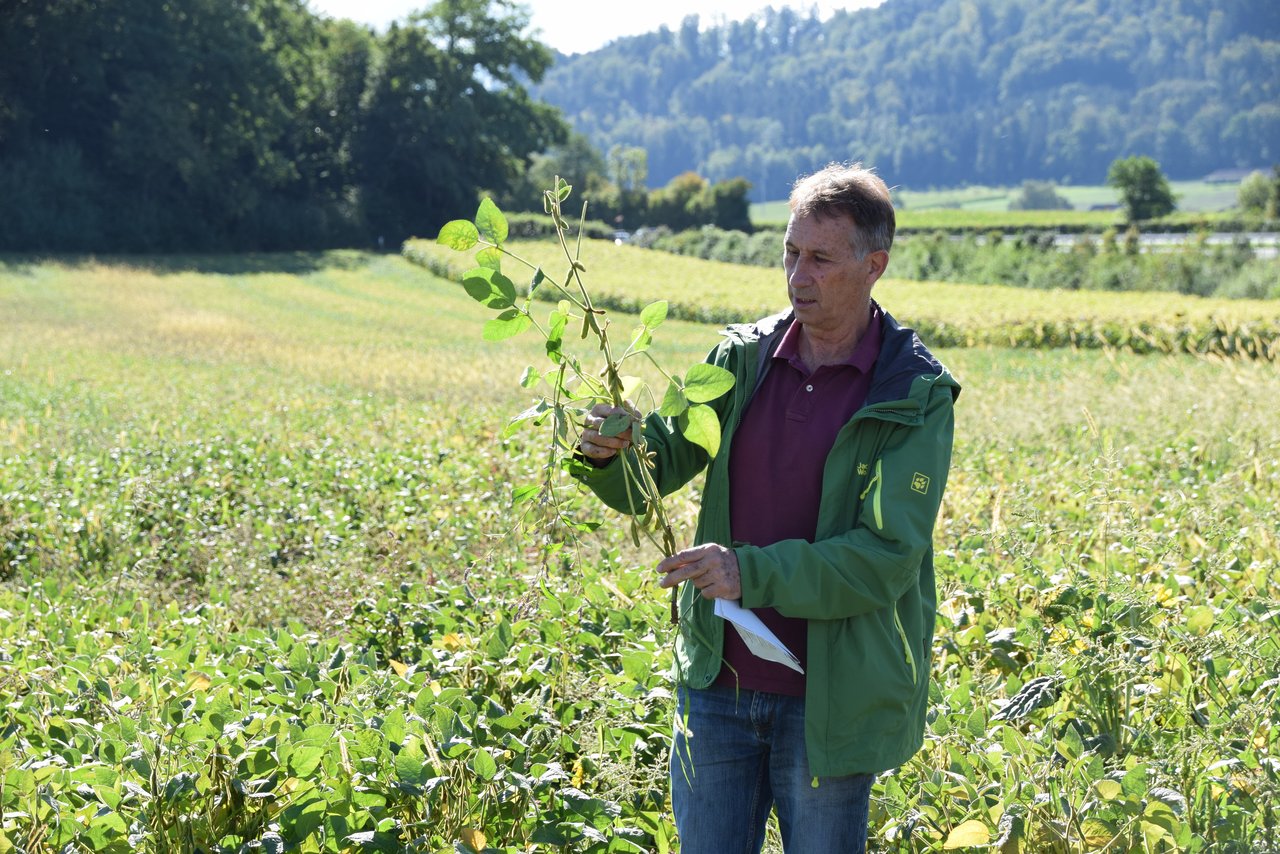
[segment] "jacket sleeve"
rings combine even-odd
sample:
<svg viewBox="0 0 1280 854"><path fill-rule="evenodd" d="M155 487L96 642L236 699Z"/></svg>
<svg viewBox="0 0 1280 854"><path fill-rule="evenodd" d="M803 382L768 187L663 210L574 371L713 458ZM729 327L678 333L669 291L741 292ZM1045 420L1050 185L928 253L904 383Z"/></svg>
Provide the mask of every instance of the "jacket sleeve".
<svg viewBox="0 0 1280 854"><path fill-rule="evenodd" d="M861 496L861 507L852 527L844 533L811 543L804 540L787 540L762 547L736 546L745 607L773 607L786 616L814 619L838 619L867 613L890 606L917 582L921 565L932 545L932 535L949 469L954 425L953 396L950 387L933 387L921 426L901 427L872 464L871 478Z"/></svg>

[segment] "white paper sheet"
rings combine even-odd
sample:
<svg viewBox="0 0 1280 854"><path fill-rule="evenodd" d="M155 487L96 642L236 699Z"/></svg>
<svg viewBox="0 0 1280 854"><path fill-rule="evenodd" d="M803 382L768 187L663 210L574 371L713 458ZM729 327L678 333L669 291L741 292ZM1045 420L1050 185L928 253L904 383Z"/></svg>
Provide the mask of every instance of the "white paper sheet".
<svg viewBox="0 0 1280 854"><path fill-rule="evenodd" d="M797 658L752 611L741 606L737 601L717 598L715 602L714 611L716 615L725 619L735 628L750 651L757 656L763 659L780 663L800 673L804 672Z"/></svg>

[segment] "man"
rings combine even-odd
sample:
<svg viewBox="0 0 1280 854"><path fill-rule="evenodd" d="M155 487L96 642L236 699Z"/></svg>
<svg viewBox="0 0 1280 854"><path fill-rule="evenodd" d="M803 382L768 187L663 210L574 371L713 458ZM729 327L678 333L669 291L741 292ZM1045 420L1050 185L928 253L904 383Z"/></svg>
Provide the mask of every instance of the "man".
<svg viewBox="0 0 1280 854"><path fill-rule="evenodd" d="M950 464L954 401L960 387L907 327L902 327L870 298L887 265L896 221L888 190L881 178L860 166L833 165L795 184L783 256L791 311L730 329L708 360L735 373L736 387L715 403L724 433L716 459L683 438L677 425L654 414L645 423L646 444L655 457L657 484L667 494L707 469L695 545L659 563L662 587L681 585L677 667L681 685L671 768L672 797L682 854L724 854L761 850L769 809L776 808L785 849L796 852L863 852L873 775L904 763L922 745L935 606L931 536ZM596 467L582 478L611 507L627 512L626 476L613 458L629 444L625 437L602 436L597 429L614 408L601 405L587 418L579 449ZM718 597L752 608L799 659L803 673L755 656L712 610Z"/></svg>

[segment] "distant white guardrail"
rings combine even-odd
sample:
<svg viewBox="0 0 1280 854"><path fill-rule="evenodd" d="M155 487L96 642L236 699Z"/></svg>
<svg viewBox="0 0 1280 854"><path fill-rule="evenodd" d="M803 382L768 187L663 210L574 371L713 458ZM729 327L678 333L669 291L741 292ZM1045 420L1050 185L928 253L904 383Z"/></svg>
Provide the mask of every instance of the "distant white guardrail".
<svg viewBox="0 0 1280 854"><path fill-rule="evenodd" d="M1229 246L1246 241L1257 259L1272 259L1280 255L1280 233L1270 232L1247 232L1243 233L1212 233L1205 239L1209 246ZM1199 235L1192 233L1164 233L1153 232L1139 234L1139 252L1173 251L1189 241L1199 240ZM1098 243L1097 235L1077 234L1059 234L1054 237L1055 246L1061 249L1069 249L1086 238ZM1116 237L1118 243L1122 243L1125 237L1121 234Z"/></svg>

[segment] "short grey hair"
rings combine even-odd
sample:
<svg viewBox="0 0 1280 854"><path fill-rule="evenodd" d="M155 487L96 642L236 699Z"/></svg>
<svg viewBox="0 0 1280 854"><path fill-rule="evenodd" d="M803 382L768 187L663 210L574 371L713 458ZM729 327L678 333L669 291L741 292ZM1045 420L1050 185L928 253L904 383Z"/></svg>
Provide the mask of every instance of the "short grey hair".
<svg viewBox="0 0 1280 854"><path fill-rule="evenodd" d="M891 248L896 227L895 213L888 187L872 168L867 168L858 162L851 164L833 163L821 170L798 180L791 191L789 203L792 216L798 218L812 216L822 219L835 216L848 216L856 224L850 240L859 259L874 251L887 251Z"/></svg>

